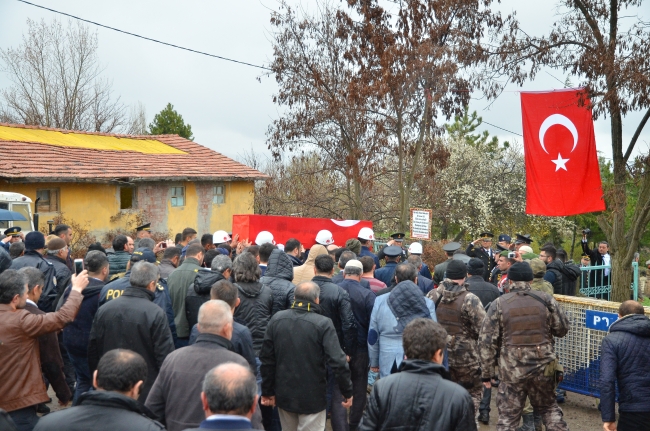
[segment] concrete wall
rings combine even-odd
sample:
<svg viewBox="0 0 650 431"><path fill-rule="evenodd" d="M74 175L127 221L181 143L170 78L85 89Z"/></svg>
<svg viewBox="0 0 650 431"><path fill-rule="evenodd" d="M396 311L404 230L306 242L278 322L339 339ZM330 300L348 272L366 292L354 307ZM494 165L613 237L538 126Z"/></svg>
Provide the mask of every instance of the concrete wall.
<svg viewBox="0 0 650 431"><path fill-rule="evenodd" d="M137 184L137 205L135 211L119 209L120 201L119 185L112 184L70 183L9 183L0 179L0 190L21 193L36 201L36 189L60 189L59 206L66 219L71 219L88 227L92 234L101 239L102 234L112 229L125 228L130 221L134 221L136 210L145 210L154 231L171 231L172 235L187 227L194 227L200 234L213 232L219 229L230 231L232 227L232 214L249 214L253 212L254 189L253 182L241 181L225 182L225 202L221 204L213 204L213 182L146 182ZM185 186L185 205L180 207L171 207L171 189L175 186ZM45 226L47 221L58 214L40 212L40 225Z"/></svg>

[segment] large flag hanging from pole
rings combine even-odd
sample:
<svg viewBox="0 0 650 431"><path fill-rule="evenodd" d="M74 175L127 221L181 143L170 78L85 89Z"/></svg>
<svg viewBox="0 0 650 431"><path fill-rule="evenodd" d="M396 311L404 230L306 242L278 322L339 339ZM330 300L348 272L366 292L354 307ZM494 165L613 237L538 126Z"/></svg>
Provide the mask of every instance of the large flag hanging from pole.
<svg viewBox="0 0 650 431"><path fill-rule="evenodd" d="M565 216L605 210L594 132L593 121L588 99L581 90L570 89L550 92L521 92L521 99L526 173L526 214L553 216ZM582 106L578 103L582 96Z"/></svg>

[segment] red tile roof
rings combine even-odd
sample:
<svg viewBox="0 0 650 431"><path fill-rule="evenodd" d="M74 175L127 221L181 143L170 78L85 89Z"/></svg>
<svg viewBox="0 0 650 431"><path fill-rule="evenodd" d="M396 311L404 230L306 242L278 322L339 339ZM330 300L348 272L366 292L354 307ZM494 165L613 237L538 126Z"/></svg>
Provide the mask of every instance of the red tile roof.
<svg viewBox="0 0 650 431"><path fill-rule="evenodd" d="M11 181L38 182L104 182L116 179L134 182L167 180L210 181L267 179L267 175L196 143L176 135L147 135L141 136L71 131L40 127L0 123L0 125L14 128L46 130L57 132L136 139L155 140L187 153L185 154L144 154L135 150L119 151L69 147L32 142L0 139L0 159L3 165L0 177Z"/></svg>

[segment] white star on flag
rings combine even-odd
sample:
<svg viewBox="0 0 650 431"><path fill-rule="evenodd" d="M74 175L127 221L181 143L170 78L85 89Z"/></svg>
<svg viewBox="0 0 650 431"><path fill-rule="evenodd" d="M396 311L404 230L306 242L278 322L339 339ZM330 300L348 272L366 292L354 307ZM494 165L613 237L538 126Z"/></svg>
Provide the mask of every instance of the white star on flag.
<svg viewBox="0 0 650 431"><path fill-rule="evenodd" d="M555 160L551 160L552 162L556 164L556 173L559 169L563 169L568 172L567 168L566 167L566 162L570 161L568 160L570 159L563 159L560 153L558 153L558 158Z"/></svg>

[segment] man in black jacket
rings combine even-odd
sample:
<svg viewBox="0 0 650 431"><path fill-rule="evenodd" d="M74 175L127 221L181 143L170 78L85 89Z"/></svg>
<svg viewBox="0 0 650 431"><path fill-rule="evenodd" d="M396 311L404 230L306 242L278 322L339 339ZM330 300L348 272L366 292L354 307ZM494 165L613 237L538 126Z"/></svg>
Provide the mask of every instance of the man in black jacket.
<svg viewBox="0 0 650 431"><path fill-rule="evenodd" d="M588 243L587 235L583 233L583 238L581 243L583 251L586 255L590 257L590 262L591 266L596 266L609 265L610 268L604 269L590 270L588 287L591 288L609 286L610 280L611 264L611 256L609 253L609 247L606 241L599 242L596 249L590 249ZM596 298L601 299L606 298L604 293L596 294Z"/></svg>
<svg viewBox="0 0 650 431"><path fill-rule="evenodd" d="M34 231L28 233L25 237L25 245L26 249L24 255L14 260L11 265L11 269L17 270L24 267L35 267L43 272L45 279L45 283L42 294L38 302L38 308L47 313L55 311L56 299L58 295L58 291L56 281L56 271L52 263L46 260L43 256L45 249L45 237L40 231Z"/></svg>
<svg viewBox="0 0 650 431"><path fill-rule="evenodd" d="M155 431L164 430L163 425L146 416L146 410L139 405L137 401L139 393L147 376L147 365L144 359L133 351L122 349L116 349L107 352L99 362L93 377L93 383L97 390L83 394L75 407L55 412L41 418L36 426L34 431L57 431L61 430L74 431L110 431L126 429L136 431Z"/></svg>
<svg viewBox="0 0 650 431"><path fill-rule="evenodd" d="M342 405L347 408L352 405L352 385L345 353L341 350L331 319L319 314L320 310L318 297L320 292L318 285L312 282L303 282L296 287L295 294L296 300L292 309L282 311L273 316L268 325L260 355L262 380L262 405L278 407L283 431L293 431L325 428L326 418L326 363L332 369L344 398Z"/></svg>
<svg viewBox="0 0 650 431"><path fill-rule="evenodd" d="M174 343L165 312L160 307L153 303L154 293L159 276L157 267L153 264L146 262L138 262L132 269L130 278L131 288L125 289L120 297L101 306L95 316L89 338L88 357L89 367L91 372L97 369L99 360L105 352L118 348L127 348L141 355L146 362L148 369L147 377L140 392L139 401L144 402L156 378L166 356L174 350Z"/></svg>
<svg viewBox="0 0 650 431"><path fill-rule="evenodd" d="M368 405L359 429L363 431L393 430L408 431L453 431L457 430L472 431L477 429L474 419L474 407L470 396L466 390L459 385L449 381L449 374L442 365L444 349L446 345L447 333L439 324L430 319L418 318L408 324L403 332L403 345L406 358L400 365L399 372L378 380L368 398Z"/></svg>
<svg viewBox="0 0 650 431"><path fill-rule="evenodd" d="M295 285L291 282L293 278L293 265L289 256L281 250L274 248L269 257L266 271L260 279L260 283L270 288L272 292L273 302L272 315L280 311L290 308L293 302L294 296Z"/></svg>
<svg viewBox="0 0 650 431"><path fill-rule="evenodd" d="M67 261L69 254L69 250L64 240L57 237L47 241L46 245L47 251L45 259L53 264L56 272L56 276L57 296L54 303L57 304L64 291L70 286L72 273L67 265Z"/></svg>
<svg viewBox="0 0 650 431"><path fill-rule="evenodd" d="M213 285L221 280L228 280L232 271L232 260L227 256L219 254L206 263L211 266L209 270L203 268L199 269L192 285L188 287L185 302L185 310L188 323L191 329L198 323L198 313L201 305L210 300L210 292Z"/></svg>
<svg viewBox="0 0 650 431"><path fill-rule="evenodd" d="M563 294L563 279L562 272L564 265L557 257L557 253L556 248L551 245L548 245L541 248L539 257L546 265L546 273L544 276L544 280L548 281L553 287L553 294Z"/></svg>

